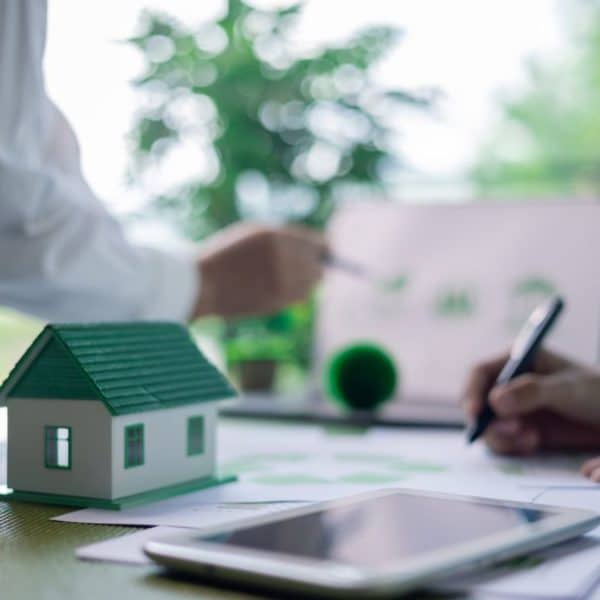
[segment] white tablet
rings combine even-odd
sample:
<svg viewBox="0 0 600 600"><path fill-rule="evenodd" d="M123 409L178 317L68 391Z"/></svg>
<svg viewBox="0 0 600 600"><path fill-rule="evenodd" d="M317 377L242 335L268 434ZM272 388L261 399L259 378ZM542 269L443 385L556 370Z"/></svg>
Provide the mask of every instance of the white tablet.
<svg viewBox="0 0 600 600"><path fill-rule="evenodd" d="M259 586L266 589L341 598L385 597L423 587L442 577L507 559L578 535L600 523L600 515L586 511L400 490L385 490L317 504L249 522L237 529L207 537L189 533L167 541L149 542L144 549L147 555L168 568L239 585Z"/></svg>

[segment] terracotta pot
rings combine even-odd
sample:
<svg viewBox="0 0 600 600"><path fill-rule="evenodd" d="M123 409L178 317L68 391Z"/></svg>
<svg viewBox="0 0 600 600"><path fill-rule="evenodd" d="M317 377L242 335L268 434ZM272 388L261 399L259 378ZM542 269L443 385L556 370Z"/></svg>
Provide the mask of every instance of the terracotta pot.
<svg viewBox="0 0 600 600"><path fill-rule="evenodd" d="M263 392L272 390L274 386L277 362L273 360L254 360L250 361L242 361L236 365L240 386L243 391Z"/></svg>

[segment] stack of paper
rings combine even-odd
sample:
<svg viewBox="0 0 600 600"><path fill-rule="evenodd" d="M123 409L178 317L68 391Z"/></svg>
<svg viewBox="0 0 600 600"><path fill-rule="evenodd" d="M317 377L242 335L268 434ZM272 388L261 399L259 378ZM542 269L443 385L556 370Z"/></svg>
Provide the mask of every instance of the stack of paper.
<svg viewBox="0 0 600 600"><path fill-rule="evenodd" d="M355 434L331 434L319 427L226 422L220 430L219 455L223 471L238 473L238 482L123 511L88 509L72 512L56 519L65 522L135 525L154 528L81 549L78 554L81 558L145 564L141 547L147 540L171 534L179 528L192 528L206 534L241 524L302 503L319 501L380 488L399 487L596 509L600 511L600 488L583 478L577 470L585 457L549 457L523 460L493 457L480 446L468 448L460 432L418 429L376 430ZM576 542L534 555L530 562L487 573L483 576L445 583L444 589L465 589L497 595L512 596L518 588L519 595L552 598L578 598L593 586L600 572L600 538L588 536ZM540 588L541 576L550 583Z"/></svg>
<svg viewBox="0 0 600 600"><path fill-rule="evenodd" d="M150 541L158 541L169 537L173 537L182 531L181 528L165 527L154 527L140 530L134 533L96 543L77 549L76 556L83 560L110 562L135 565L147 565L153 562L143 554L143 546Z"/></svg>
<svg viewBox="0 0 600 600"><path fill-rule="evenodd" d="M472 594L486 596L523 597L558 599L574 599L585 598L596 586L600 578L600 536L589 535L527 556L510 561L500 567L442 582L436 588L445 591L463 592L468 591Z"/></svg>
<svg viewBox="0 0 600 600"><path fill-rule="evenodd" d="M240 475L238 482L123 511L84 509L61 516L57 520L69 522L163 526L200 527L217 522L227 523L227 511L236 505L246 511L247 506L319 501L379 488L400 487L524 501L544 500L551 490L559 494L552 497L556 503L570 506L570 497L561 497L560 492L600 489L580 475L578 469L584 457L529 459L494 458L480 446L467 447L460 432L427 430L375 430L362 434L337 435L313 426L284 426L228 422L220 430L219 454L222 470Z"/></svg>

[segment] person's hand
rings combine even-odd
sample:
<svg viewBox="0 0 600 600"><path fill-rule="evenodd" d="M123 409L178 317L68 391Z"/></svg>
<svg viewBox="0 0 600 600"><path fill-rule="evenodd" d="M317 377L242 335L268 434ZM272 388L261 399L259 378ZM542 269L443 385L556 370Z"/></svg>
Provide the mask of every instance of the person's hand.
<svg viewBox="0 0 600 600"><path fill-rule="evenodd" d="M215 314L225 317L269 314L306 298L322 275L322 259L327 249L325 240L318 232L304 227L292 226L278 228L251 224L239 224L228 228L209 239L203 246L199 264L201 284L200 296L192 318Z"/></svg>
<svg viewBox="0 0 600 600"><path fill-rule="evenodd" d="M535 358L532 373L521 375L505 385L493 387L494 383L509 355L505 355L479 365L471 371L463 397L463 405L468 418L471 422L475 421L487 397L497 417L489 426L484 436L487 444L493 451L501 454L528 455L540 450L600 450L600 372L574 363L561 356L545 351L539 351ZM586 463L585 474L600 479L600 457L593 466Z"/></svg>

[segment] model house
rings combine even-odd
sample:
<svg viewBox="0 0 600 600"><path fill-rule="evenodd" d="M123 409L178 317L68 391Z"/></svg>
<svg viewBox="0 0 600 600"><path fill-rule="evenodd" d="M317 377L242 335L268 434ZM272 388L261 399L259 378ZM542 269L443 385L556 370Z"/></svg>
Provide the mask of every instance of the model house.
<svg viewBox="0 0 600 600"><path fill-rule="evenodd" d="M80 325L47 325L14 368L0 389L0 405L8 406L7 479L16 499L82 506L117 508L162 498L223 482L217 478L215 454L217 409L219 401L235 396L235 392L226 379L201 353L184 327L175 323L138 322L128 323Z"/></svg>

